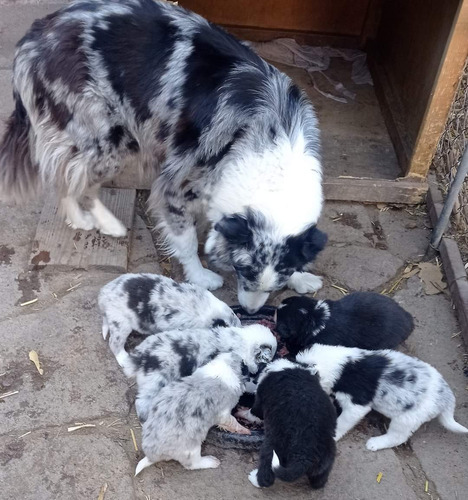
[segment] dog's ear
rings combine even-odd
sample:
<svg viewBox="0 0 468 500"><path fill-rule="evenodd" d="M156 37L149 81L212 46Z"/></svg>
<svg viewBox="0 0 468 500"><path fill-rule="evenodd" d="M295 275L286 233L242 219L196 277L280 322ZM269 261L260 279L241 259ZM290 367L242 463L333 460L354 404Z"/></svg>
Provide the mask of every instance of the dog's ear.
<svg viewBox="0 0 468 500"><path fill-rule="evenodd" d="M287 241L288 253L288 260L292 266L298 268L314 260L317 254L324 248L327 241L327 235L318 229L317 229L315 225L307 229L301 234L289 237Z"/></svg>
<svg viewBox="0 0 468 500"><path fill-rule="evenodd" d="M328 239L327 235L323 232L316 228L316 226L312 226L307 230L303 234L303 239L301 252L303 256L307 262L314 260L318 253L323 250L326 244Z"/></svg>
<svg viewBox="0 0 468 500"><path fill-rule="evenodd" d="M223 235L229 243L240 245L248 245L252 240L252 232L248 225L247 219L241 215L235 214L235 215L223 217L220 221L215 224L214 229Z"/></svg>

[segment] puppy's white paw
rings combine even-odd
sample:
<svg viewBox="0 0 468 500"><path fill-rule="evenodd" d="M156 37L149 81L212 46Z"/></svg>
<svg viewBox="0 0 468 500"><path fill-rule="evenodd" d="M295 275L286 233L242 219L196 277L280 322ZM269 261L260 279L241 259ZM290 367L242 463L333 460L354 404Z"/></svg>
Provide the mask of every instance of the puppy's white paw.
<svg viewBox="0 0 468 500"><path fill-rule="evenodd" d="M118 363L121 367L127 377L131 377L134 375L135 369L130 356L123 348L122 351L118 352L116 355L116 359Z"/></svg>
<svg viewBox="0 0 468 500"><path fill-rule="evenodd" d="M366 444L366 448L371 451L376 451L390 447L386 442L385 436L377 436L379 437L374 437L369 439Z"/></svg>
<svg viewBox="0 0 468 500"><path fill-rule="evenodd" d="M123 223L116 218L112 217L108 217L106 221L100 221L97 226L101 233L107 235L117 238L126 236L127 230Z"/></svg>
<svg viewBox="0 0 468 500"><path fill-rule="evenodd" d="M252 414L250 409L242 409L244 410L239 410L235 413L235 417L244 419L245 420L252 423L260 423L263 421L262 420Z"/></svg>
<svg viewBox="0 0 468 500"><path fill-rule="evenodd" d="M189 281L203 288L210 290L215 290L219 288L223 285L223 278L219 275L208 269L203 268L203 270L196 272L187 277Z"/></svg>
<svg viewBox="0 0 468 500"><path fill-rule="evenodd" d="M201 457L198 468L202 469L209 468L218 468L220 464L220 460L213 456L203 456L205 457Z"/></svg>
<svg viewBox="0 0 468 500"><path fill-rule="evenodd" d="M257 478L258 469L255 469L251 471L248 477L248 478L252 485L258 488L260 488Z"/></svg>
<svg viewBox="0 0 468 500"><path fill-rule="evenodd" d="M88 212L82 212L79 214L75 214L75 217L71 218L67 217L65 223L71 228L75 230L80 229L88 231L94 229L96 222L93 216Z"/></svg>
<svg viewBox="0 0 468 500"><path fill-rule="evenodd" d="M288 288L292 289L301 294L311 293L317 291L324 285L321 278L310 273L302 272L295 272L290 278L288 282Z"/></svg>

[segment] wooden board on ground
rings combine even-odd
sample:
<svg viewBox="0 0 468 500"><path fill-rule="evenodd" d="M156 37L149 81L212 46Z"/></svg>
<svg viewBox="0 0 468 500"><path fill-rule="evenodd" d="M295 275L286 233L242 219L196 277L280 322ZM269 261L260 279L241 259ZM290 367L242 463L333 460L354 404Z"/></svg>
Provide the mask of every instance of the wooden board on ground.
<svg viewBox="0 0 468 500"><path fill-rule="evenodd" d="M363 178L347 177L325 177L323 184L325 199L329 201L347 201L367 203L375 203L408 204L413 205L423 202L428 188L427 180L413 180L403 178L395 180Z"/></svg>
<svg viewBox="0 0 468 500"><path fill-rule="evenodd" d="M68 227L60 213L54 199L49 199L44 205L35 238L33 242L30 264L35 269L45 267L63 270L78 269L101 269L125 272L127 268L129 248L129 235L122 238L114 238L101 234L95 230L91 231L75 230ZM100 197L102 201L123 224L130 230L133 223L136 193L135 189L114 189L102 189Z"/></svg>

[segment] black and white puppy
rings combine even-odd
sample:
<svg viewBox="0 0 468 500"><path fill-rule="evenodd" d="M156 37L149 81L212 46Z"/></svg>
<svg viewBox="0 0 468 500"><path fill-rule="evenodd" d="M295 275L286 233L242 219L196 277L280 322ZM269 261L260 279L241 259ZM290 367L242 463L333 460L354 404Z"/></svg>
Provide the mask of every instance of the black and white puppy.
<svg viewBox="0 0 468 500"><path fill-rule="evenodd" d="M151 404L151 393L153 395L169 383L191 375L195 369L204 365L221 353L234 353L240 358L245 366L245 373L256 374L260 366L271 361L276 351L277 342L270 330L263 326L255 324L243 327L219 327L203 329L179 330L166 331L154 334L147 338L130 353L131 366L128 375L136 377L138 392L136 403L137 413L141 421L146 420Z"/></svg>
<svg viewBox="0 0 468 500"><path fill-rule="evenodd" d="M146 421L142 424L142 446L145 456L137 465L135 475L148 466L161 461L176 460L187 469L217 468L221 462L213 456L201 456L201 446L210 428L215 425L230 431L245 434L251 433L239 424L231 414L231 410L237 403L244 389L241 371L241 359L233 353L224 353L218 355L210 362L194 371L192 375L170 383L159 391L148 395L151 403Z"/></svg>
<svg viewBox="0 0 468 500"><path fill-rule="evenodd" d="M130 358L124 347L128 337L133 330L145 335L149 335L166 330L200 328L216 326L241 326L240 321L230 307L205 289L189 283L178 283L164 275L146 274L125 274L110 282L101 289L98 302L103 319L102 331L104 339L110 334L109 341L110 348L126 374L132 371Z"/></svg>
<svg viewBox="0 0 468 500"><path fill-rule="evenodd" d="M212 264L237 273L239 302L250 312L260 309L271 291L287 286L302 294L320 289L321 279L304 271L324 245L327 237L316 228L323 202L317 118L311 104L290 78L260 58L255 52L219 27L193 13L169 3L150 0L79 0L35 22L17 46L13 74L15 108L0 148L0 196L25 200L40 188L56 191L69 226L86 230L97 228L103 233L117 237L125 235L127 229L99 200L99 186L135 164L156 175L149 206L158 217L168 252L179 259L188 280L210 290L222 286L222 277L203 267L199 258L195 221L201 217L211 224L205 249Z"/></svg>
<svg viewBox="0 0 468 500"><path fill-rule="evenodd" d="M279 359L267 365L260 376L254 405L251 410L252 415L264 421L265 438L260 451L260 466L249 474L249 479L255 487L270 487L274 482L276 477L289 483L306 474L313 489L325 487L334 462L336 449L334 438L336 425L336 412L329 398L321 387L314 370L285 359Z"/></svg>
<svg viewBox="0 0 468 500"><path fill-rule="evenodd" d="M333 394L342 410L337 422L336 441L342 437L373 409L391 419L387 434L369 439L366 445L367 449L374 451L400 445L406 442L421 425L437 417L442 425L451 432L468 433L468 429L454 421L455 399L454 394L439 372L430 365L420 360L392 350L371 351L353 348L315 344L312 348L298 354L296 360L317 370L321 386L329 394Z"/></svg>
<svg viewBox="0 0 468 500"><path fill-rule="evenodd" d="M276 330L292 355L317 343L329 345L341 345L347 347L356 347L370 350L395 348L409 336L414 327L413 317L392 299L377 293L367 292L354 292L337 301L327 300L317 300L306 297L291 297L284 300L278 308L276 315Z"/></svg>

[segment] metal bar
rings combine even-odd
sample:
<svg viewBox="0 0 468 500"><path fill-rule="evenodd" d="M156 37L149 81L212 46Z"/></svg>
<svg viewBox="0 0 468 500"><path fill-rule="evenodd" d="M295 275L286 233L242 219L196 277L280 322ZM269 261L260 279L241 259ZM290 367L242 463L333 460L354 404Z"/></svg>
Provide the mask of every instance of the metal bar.
<svg viewBox="0 0 468 500"><path fill-rule="evenodd" d="M468 148L466 148L462 157L459 168L451 185L438 222L433 230L430 245L433 249L437 250L439 246L444 233L447 227L449 220L451 214L464 180L468 171Z"/></svg>

